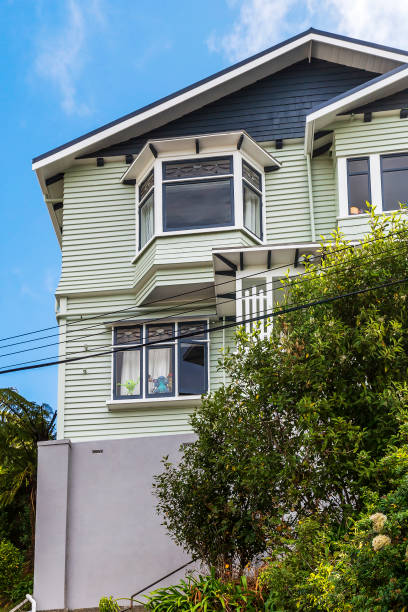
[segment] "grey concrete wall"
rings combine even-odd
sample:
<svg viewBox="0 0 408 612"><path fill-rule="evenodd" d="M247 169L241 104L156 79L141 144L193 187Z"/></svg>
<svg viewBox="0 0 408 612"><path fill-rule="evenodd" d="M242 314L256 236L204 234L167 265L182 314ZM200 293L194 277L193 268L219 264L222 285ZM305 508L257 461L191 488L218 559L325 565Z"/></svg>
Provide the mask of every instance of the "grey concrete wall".
<svg viewBox="0 0 408 612"><path fill-rule="evenodd" d="M69 460L71 446L69 441L39 442L38 455L37 511L34 586L34 596L40 609L62 609L66 607L66 580L67 534L69 473Z"/></svg>
<svg viewBox="0 0 408 612"><path fill-rule="evenodd" d="M35 582L35 594L39 610L89 608L97 606L101 596L126 597L188 561L188 557L168 537L155 510L155 500L152 494L153 476L161 471L161 459L166 453L176 461L180 444L191 439L189 434L128 439L74 443L70 446L57 443L40 447ZM159 585L173 583L185 574L185 569ZM65 516L63 507L64 489L68 485ZM63 463L61 448L70 449L65 455L70 460ZM63 541L66 541L65 560L63 553ZM64 515L66 528L66 540L64 540ZM65 584L62 583L62 575L65 571Z"/></svg>

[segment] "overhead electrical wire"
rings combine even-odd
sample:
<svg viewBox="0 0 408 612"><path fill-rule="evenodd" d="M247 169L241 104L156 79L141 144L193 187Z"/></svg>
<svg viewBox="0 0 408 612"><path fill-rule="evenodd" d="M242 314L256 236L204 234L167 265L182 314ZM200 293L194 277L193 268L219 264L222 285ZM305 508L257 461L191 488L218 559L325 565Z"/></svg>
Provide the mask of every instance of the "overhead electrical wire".
<svg viewBox="0 0 408 612"><path fill-rule="evenodd" d="M196 311L201 309L205 310L210 307L206 304L200 308L196 308L193 312L190 308L188 311L177 312L172 315L166 315L162 317L157 317L150 319L143 319L143 324L154 324L159 322L162 320L177 319L187 315L194 316ZM0 354L0 358L13 355L39 350L53 346L58 345L59 341L35 347L32 347L10 352L5 354ZM296 280L300 277L307 276L311 272L303 272L296 275L290 276L288 282L283 288L291 287L290 284L306 282L310 280L309 278L303 278L300 280ZM74 336L69 340L72 342L76 342L82 340L88 340L92 338L100 336L101 332L100 331L94 334L88 334L84 336ZM329 269L333 272L332 268L336 268L350 267L348 262L344 263L341 263L329 265L321 270L324 272ZM57 356L53 356L42 359L34 359L14 365L20 365L28 363L33 363L59 357ZM259 283L256 287L265 287L270 284L279 283L281 279L272 279L271 281L267 281L264 283ZM355 268L365 264L364 260L368 257L372 259L372 254L366 256L362 256L359 263L352 266ZM240 298L235 297L233 298L225 298L221 305L224 305L232 301L236 301ZM399 244L399 248L389 249L388 253L397 251L397 255L402 250ZM207 298L201 298L203 299L188 303L190 306L195 303L205 301L207 302ZM121 319L121 322L131 319L135 320L133 315ZM389 259L395 255L388 255L385 257L381 256L381 260ZM102 345L98 350L112 345ZM253 275L246 275L240 278L244 279ZM76 331L82 332L87 330L82 328ZM233 293L237 294L240 290L235 290ZM174 312L174 308L171 308L172 312ZM101 324L97 324L98 328Z"/></svg>
<svg viewBox="0 0 408 612"><path fill-rule="evenodd" d="M183 312L177 312L172 315L167 315L150 319L142 319L143 324L154 324L160 322L161 320L178 319L184 315L194 316L197 310L205 310L210 307L206 304L200 308L196 308L193 312L191 309ZM8 353L0 354L0 358L23 353L31 352L59 344L58 341L43 345L19 350ZM289 287L293 284L297 284L310 281L311 279L307 278L308 272L300 272L302 273L290 276L287 284L281 287L285 288ZM322 269L323 273L328 269L332 270L327 275L337 271L338 268L350 268L349 262L343 263L333 264ZM75 336L70 339L72 342L76 342L100 336L100 331L94 334L88 334L85 336ZM57 354L40 359L32 359L12 365L21 365L29 363L35 363L59 357ZM390 249L387 253L391 251L394 255L381 256L381 261L389 259L403 250L399 244L400 248ZM265 287L268 285L281 282L281 278L273 279L264 283L259 283L257 287ZM372 255L361 256L359 264L353 264L353 268L357 268L364 264L367 257L372 259ZM221 305L224 305L232 301L236 302L239 298L235 297L233 298L225 298ZM131 319L137 323L134 319L133 313L130 317L121 319L121 322ZM95 350L112 346L110 343L99 347ZM206 297L201 300L197 300L197 302L208 301ZM246 278L253 275L246 275L241 278ZM233 291L236 295L239 290ZM1 369L9 366L0 366ZM79 333L86 330L80 329ZM298 277L306 277L298 280ZM196 302L189 302L190 305ZM88 348L84 350L88 353Z"/></svg>
<svg viewBox="0 0 408 612"><path fill-rule="evenodd" d="M402 278L393 280L370 287L366 287L349 292L316 300L302 304L299 304L261 315L217 326L207 330L209 334L218 331L257 321L263 320L296 311L333 302L342 299L358 295L379 289L388 287L408 282L408 276ZM91 358L108 355L135 349L135 346L126 347L123 346L81 357L72 357L51 362L39 364L0 370L0 374L37 369L67 363L80 361ZM190 339L195 336L203 334L201 329L199 331L182 334L178 334L167 338L167 342L183 339ZM137 348L145 347L163 343L163 340L155 340L138 344Z"/></svg>
<svg viewBox="0 0 408 612"><path fill-rule="evenodd" d="M66 323L66 325L71 325L101 318L111 314L117 314L138 308L134 306L112 311L108 311L91 317L77 319ZM27 336L58 328L59 324L51 326L2 338L0 338L0 343L8 340ZM283 265L258 271L247 276L249 277L265 273L279 269L288 268L289 264L287 263ZM166 301L202 291L202 288L187 291L165 298ZM328 254L336 253L361 246L358 244L350 244L350 245L329 251ZM164 302L163 298L143 304L143 308L159 303ZM319 253L308 258L309 261L320 258L324 255L324 249ZM408 228L395 232L388 234L390 235L397 236L408 232ZM36 341L60 334L58 332L52 335L25 341L22 343ZM211 288L223 285L233 281L228 280L208 286ZM381 238L375 238L367 241L362 244L368 244L383 239ZM18 344L13 342L13 345ZM5 345L4 348L9 345Z"/></svg>

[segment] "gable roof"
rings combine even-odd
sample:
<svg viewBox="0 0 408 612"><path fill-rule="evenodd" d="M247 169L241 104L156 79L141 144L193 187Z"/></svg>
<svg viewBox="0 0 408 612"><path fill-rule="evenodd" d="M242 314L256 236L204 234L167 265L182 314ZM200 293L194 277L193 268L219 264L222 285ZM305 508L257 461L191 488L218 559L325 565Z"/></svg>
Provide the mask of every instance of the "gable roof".
<svg viewBox="0 0 408 612"><path fill-rule="evenodd" d="M62 171L71 165L77 157L97 148L105 147L122 140L143 134L274 73L303 59L313 57L378 73L385 73L408 61L408 52L310 28L306 31L202 80L103 126L33 159L33 167L36 171L44 192L47 193L45 179Z"/></svg>

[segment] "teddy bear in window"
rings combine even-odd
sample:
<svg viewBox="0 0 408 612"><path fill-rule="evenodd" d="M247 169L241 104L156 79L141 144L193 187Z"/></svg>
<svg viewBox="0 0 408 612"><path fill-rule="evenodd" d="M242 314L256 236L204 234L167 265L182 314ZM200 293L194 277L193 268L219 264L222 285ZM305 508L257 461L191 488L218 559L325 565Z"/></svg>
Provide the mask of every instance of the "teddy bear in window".
<svg viewBox="0 0 408 612"><path fill-rule="evenodd" d="M167 377L163 376L160 376L155 379L149 377L149 381L153 383L153 387L152 394L163 394L171 392L171 373Z"/></svg>

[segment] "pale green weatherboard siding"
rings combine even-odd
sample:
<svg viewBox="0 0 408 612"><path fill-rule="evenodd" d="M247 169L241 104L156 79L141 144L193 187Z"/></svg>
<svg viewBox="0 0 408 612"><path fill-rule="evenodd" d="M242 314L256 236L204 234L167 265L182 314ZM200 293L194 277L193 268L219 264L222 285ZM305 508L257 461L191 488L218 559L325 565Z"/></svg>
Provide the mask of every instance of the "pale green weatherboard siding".
<svg viewBox="0 0 408 612"><path fill-rule="evenodd" d="M277 171L266 174L266 235L268 243L294 242L299 241L311 241L310 210L306 159L304 153L304 145L302 141L289 142L285 141L282 149L277 150L274 146L267 143L262 145L282 163L282 167ZM327 235L336 228L336 192L332 157L326 154L312 160L312 176L316 239L322 234Z"/></svg>
<svg viewBox="0 0 408 612"><path fill-rule="evenodd" d="M334 147L337 157L392 153L408 150L408 119L400 119L398 115L383 117L376 117L370 122L364 123L361 118L350 119L333 125L334 131ZM359 239L369 230L366 216L357 216L348 218L341 218L338 222L339 229L350 239Z"/></svg>
<svg viewBox="0 0 408 612"><path fill-rule="evenodd" d="M105 403L111 396L112 363L110 355L101 355L82 361L65 364L64 425L63 435L73 440L81 440L158 435L173 433L185 433L190 431L188 419L192 409L187 407L173 407L170 402L166 407L137 409L110 412ZM111 343L112 331L103 324L130 316L122 310L135 308L135 296L127 295L116 296L68 298L68 313L67 356L83 355L85 344L88 351L107 351ZM210 334L209 364L210 374L210 389L213 390L224 381L223 374L217 370L223 344L223 333L219 331ZM140 318L148 319L159 318L164 312L159 311L139 314ZM230 343L235 329L225 331L225 343ZM214 310L210 305L207 311L200 310L199 315L214 315ZM87 321L86 318L104 313L104 318ZM179 308L180 317L187 310ZM85 320L78 324L79 315ZM189 315L194 315L194 311L190 308ZM216 321L210 325L215 326L220 322ZM93 325L92 329L83 329Z"/></svg>

